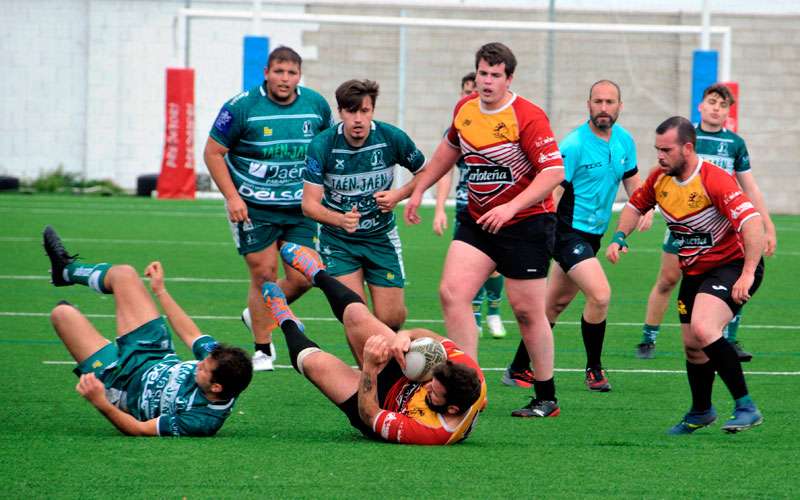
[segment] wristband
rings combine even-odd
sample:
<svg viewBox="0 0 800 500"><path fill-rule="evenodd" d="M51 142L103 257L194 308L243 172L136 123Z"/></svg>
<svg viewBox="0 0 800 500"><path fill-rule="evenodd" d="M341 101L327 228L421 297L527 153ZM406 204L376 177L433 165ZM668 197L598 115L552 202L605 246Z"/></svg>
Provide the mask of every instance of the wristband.
<svg viewBox="0 0 800 500"><path fill-rule="evenodd" d="M617 243L621 248L629 247L625 239L625 233L621 231L617 231L613 236L612 241L613 243Z"/></svg>

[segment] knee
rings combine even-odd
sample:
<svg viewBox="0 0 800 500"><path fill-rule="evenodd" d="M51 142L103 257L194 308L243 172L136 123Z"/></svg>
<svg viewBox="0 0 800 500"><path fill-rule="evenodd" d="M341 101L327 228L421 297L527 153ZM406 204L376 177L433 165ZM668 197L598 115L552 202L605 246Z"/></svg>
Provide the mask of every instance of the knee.
<svg viewBox="0 0 800 500"><path fill-rule="evenodd" d="M559 315L566 309L570 302L570 300L566 300L560 297L548 305L549 312L556 315Z"/></svg>
<svg viewBox="0 0 800 500"><path fill-rule="evenodd" d="M699 346L695 345L684 345L684 350L686 359L690 362L696 364L701 364L705 363L708 359L705 354Z"/></svg>
<svg viewBox="0 0 800 500"><path fill-rule="evenodd" d="M128 264L120 264L118 265L114 265L107 271L107 279L112 279L118 282L123 281L132 281L139 280L139 275L136 269L132 266Z"/></svg>
<svg viewBox="0 0 800 500"><path fill-rule="evenodd" d="M458 302L457 290L447 282L442 282L439 288L439 294L441 303L443 308L447 308Z"/></svg>
<svg viewBox="0 0 800 500"><path fill-rule="evenodd" d="M70 318L77 314L79 314L77 310L74 306L65 303L61 303L54 307L50 314L50 320L52 325L57 329L62 324Z"/></svg>
<svg viewBox="0 0 800 500"><path fill-rule="evenodd" d="M277 267L265 264L259 265L250 268L251 282L253 285L260 289L265 282L275 282L277 278Z"/></svg>
<svg viewBox="0 0 800 500"><path fill-rule="evenodd" d="M605 288L603 289L591 294L587 294L586 297L587 304L599 310L607 311L610 303L611 293L610 288Z"/></svg>
<svg viewBox="0 0 800 500"><path fill-rule="evenodd" d="M702 346L708 345L722 335L722 330L708 325L707 322L701 321L692 321L691 326L691 338L693 346L698 349Z"/></svg>
<svg viewBox="0 0 800 500"><path fill-rule="evenodd" d="M671 293L680 280L680 273L675 273L667 272L665 273L661 273L658 278L656 284L656 288L658 292L664 294Z"/></svg>
<svg viewBox="0 0 800 500"><path fill-rule="evenodd" d="M402 328L407 316L407 308L403 305L399 305L398 307L394 307L388 311L384 311L377 317L380 321L396 332Z"/></svg>

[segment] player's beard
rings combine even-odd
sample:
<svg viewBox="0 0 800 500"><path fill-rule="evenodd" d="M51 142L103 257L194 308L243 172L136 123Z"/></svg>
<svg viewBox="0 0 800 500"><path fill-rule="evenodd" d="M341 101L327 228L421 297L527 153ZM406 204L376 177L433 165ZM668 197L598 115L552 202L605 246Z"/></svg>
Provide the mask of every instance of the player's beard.
<svg viewBox="0 0 800 500"><path fill-rule="evenodd" d="M611 115L607 113L599 113L596 115L590 117L592 122L596 128L602 130L609 129L613 126L616 121L617 117ZM608 118L608 124L600 123L599 120L600 117Z"/></svg>
<svg viewBox="0 0 800 500"><path fill-rule="evenodd" d="M683 171L687 162L686 163L686 158L682 155L680 162L672 166L665 170L666 175L674 177L680 175Z"/></svg>
<svg viewBox="0 0 800 500"><path fill-rule="evenodd" d="M425 401L428 407L435 412L441 414L445 414L448 406L446 402L445 404L439 405L433 403L430 398L430 394L426 394Z"/></svg>

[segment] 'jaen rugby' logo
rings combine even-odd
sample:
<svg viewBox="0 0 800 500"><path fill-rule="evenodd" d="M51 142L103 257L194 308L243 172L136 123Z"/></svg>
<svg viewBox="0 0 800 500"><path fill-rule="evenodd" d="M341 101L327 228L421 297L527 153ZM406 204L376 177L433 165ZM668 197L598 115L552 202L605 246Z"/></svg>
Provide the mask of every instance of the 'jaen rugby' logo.
<svg viewBox="0 0 800 500"><path fill-rule="evenodd" d="M469 189L473 194L480 198L496 193L501 190L507 185L513 184L513 176L511 168L506 166L496 164L490 159L485 156L478 153L467 153L462 156L462 160L468 168L467 178Z"/></svg>

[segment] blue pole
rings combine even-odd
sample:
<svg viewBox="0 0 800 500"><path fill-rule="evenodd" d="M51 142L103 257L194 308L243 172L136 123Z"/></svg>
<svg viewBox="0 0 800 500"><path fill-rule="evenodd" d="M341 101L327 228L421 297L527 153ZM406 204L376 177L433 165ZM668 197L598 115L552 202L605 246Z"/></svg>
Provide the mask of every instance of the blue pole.
<svg viewBox="0 0 800 500"><path fill-rule="evenodd" d="M269 37L245 36L244 39L243 62L243 90L247 90L262 83L264 79L263 72L267 61L269 50Z"/></svg>
<svg viewBox="0 0 800 500"><path fill-rule="evenodd" d="M692 92L690 113L692 123L700 123L700 114L697 108L702 100L703 90L718 81L718 51L711 51L695 50L693 53L692 76Z"/></svg>

